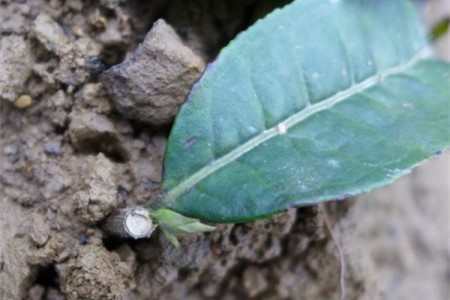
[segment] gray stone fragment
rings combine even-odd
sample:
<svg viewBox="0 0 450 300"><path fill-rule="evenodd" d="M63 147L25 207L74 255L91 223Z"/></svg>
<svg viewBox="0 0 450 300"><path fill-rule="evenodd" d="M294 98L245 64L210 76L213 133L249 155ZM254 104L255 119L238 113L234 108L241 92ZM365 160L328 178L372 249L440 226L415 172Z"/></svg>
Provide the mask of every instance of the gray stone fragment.
<svg viewBox="0 0 450 300"><path fill-rule="evenodd" d="M204 67L204 62L187 47L183 43L174 30L162 20L158 20L134 54L132 58L106 71L103 77L103 82L112 96L115 105L118 111L128 118L155 125L161 125L172 121L194 82L198 79Z"/></svg>
<svg viewBox="0 0 450 300"><path fill-rule="evenodd" d="M12 35L10 36L6 36L0 37L0 100L3 99L13 102L23 91L24 85L31 73L34 61L34 58L31 52L29 44L23 37Z"/></svg>

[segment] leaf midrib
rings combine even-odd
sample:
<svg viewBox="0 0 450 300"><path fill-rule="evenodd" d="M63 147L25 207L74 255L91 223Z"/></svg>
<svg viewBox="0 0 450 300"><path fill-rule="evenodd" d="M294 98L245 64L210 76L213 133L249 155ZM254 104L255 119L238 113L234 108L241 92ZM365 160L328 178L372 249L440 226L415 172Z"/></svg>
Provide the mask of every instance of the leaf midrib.
<svg viewBox="0 0 450 300"><path fill-rule="evenodd" d="M163 201L166 205L171 206L178 197L190 189L202 180L228 164L236 160L241 156L250 151L271 138L281 134L279 130L280 125L286 127L286 132L282 134L287 134L288 129L298 124L307 118L321 111L329 108L351 97L351 96L361 92L376 84L382 82L386 77L398 74L410 67L420 60L431 55L431 49L427 48L412 57L405 63L376 74L357 84L352 85L348 89L338 92L332 96L317 103L310 105L289 117L285 120L255 136L223 156L215 160L193 174L188 178L175 187L168 191L167 195Z"/></svg>

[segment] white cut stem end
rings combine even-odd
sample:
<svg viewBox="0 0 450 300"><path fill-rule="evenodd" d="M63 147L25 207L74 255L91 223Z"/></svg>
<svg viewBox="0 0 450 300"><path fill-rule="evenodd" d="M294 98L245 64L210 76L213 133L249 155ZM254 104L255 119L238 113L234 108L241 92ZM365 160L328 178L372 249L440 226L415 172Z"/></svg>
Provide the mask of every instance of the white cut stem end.
<svg viewBox="0 0 450 300"><path fill-rule="evenodd" d="M142 207L132 207L118 210L114 212L106 219L104 223L103 228L108 234L125 238L129 238L130 237L135 239L144 238L150 237L151 233L155 230L156 226L152 221L150 214L148 210Z"/></svg>

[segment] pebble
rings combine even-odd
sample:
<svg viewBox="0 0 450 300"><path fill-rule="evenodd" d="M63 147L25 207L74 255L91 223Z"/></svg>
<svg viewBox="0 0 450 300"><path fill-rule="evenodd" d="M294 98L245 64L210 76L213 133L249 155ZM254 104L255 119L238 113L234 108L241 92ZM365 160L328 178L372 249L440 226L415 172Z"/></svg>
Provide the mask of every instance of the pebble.
<svg viewBox="0 0 450 300"><path fill-rule="evenodd" d="M28 95L21 95L20 97L16 99L14 103L15 107L23 109L29 107L32 103L32 98Z"/></svg>

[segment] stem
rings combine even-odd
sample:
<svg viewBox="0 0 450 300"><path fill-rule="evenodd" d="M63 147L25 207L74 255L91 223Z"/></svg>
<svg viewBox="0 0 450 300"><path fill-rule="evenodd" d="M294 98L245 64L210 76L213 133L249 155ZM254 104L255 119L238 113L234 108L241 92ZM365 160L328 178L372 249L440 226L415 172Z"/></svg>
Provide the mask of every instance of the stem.
<svg viewBox="0 0 450 300"><path fill-rule="evenodd" d="M131 237L135 239L144 238L149 237L156 227L153 223L149 212L146 208L142 207L128 207L114 211L107 217L102 226L102 228L108 235L119 236L117 237L127 238Z"/></svg>

